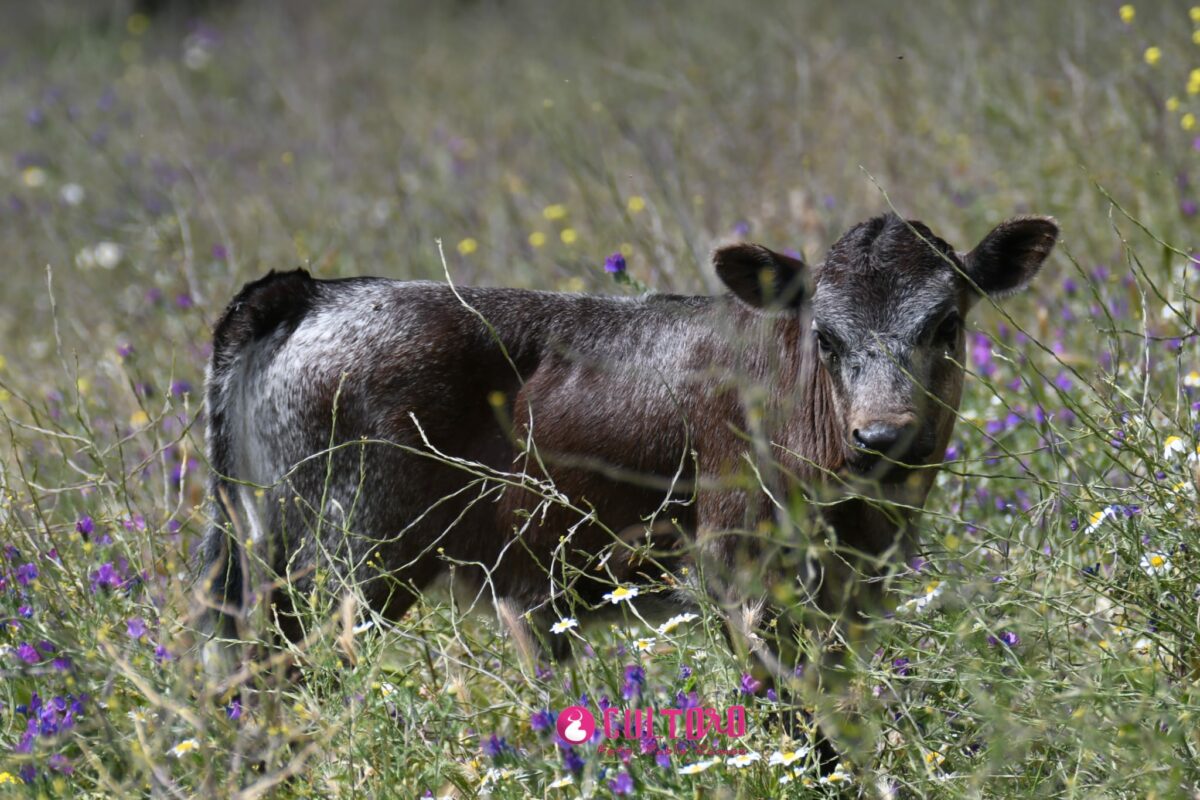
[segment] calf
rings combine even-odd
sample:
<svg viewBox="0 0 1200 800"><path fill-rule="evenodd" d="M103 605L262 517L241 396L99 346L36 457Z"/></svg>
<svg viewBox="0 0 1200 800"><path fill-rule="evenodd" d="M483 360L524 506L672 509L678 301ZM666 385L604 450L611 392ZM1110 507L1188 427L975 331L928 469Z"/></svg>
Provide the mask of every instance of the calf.
<svg viewBox="0 0 1200 800"><path fill-rule="evenodd" d="M997 226L973 251L961 256L923 225L887 214L849 229L817 269L758 245L738 244L716 250L713 264L729 295L604 297L363 278L318 281L302 270L271 274L243 288L217 326L206 396L216 521L202 548L213 593L231 619L250 588L245 569L256 562L304 596L318 583L352 582L378 612L398 620L423 588L454 562L457 578L483 586L510 617L544 623L569 612L567 602L599 606L614 586L690 576L732 609L764 594L836 616L868 607L883 566L910 551L911 518L924 502L950 437L963 385L964 318L983 294L1002 296L1026 286L1054 245L1058 229L1050 218L1020 217ZM285 592L274 593L285 634L300 635ZM777 673L785 638L759 654ZM655 601L680 602L687 592L658 592Z"/></svg>

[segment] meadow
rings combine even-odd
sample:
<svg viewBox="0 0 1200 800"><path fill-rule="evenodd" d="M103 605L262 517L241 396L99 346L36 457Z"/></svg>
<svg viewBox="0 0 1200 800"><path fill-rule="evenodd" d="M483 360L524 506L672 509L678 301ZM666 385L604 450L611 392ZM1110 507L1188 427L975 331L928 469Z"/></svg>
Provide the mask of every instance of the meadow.
<svg viewBox="0 0 1200 800"><path fill-rule="evenodd" d="M539 3L504 0L436 3L211 2L204 11L143 16L123 2L49 2L5 9L0 62L0 797L834 797L1200 797L1200 346L1200 8L1174 2L788 3ZM577 659L524 664L489 607L435 590L396 625L375 618L349 594L314 595L300 682L281 670L216 683L198 662L195 545L209 523L201 393L212 325L239 286L269 270L305 266L320 278L363 274L599 293L720 291L707 260L714 245L745 238L816 260L849 225L892 208L964 249L1012 214L1053 214L1063 238L1030 292L974 316L968 336L967 387L951 449L921 523L922 553L895 578L871 648L848 663L836 694L812 688L804 703L852 713L836 778L818 777L806 741L765 723L774 703L724 641L716 608L661 630L641 620L634 597L618 622L570 629ZM619 754L555 741L554 714L582 698L588 706L747 707L744 756ZM617 252L625 259L617 280L604 264Z"/></svg>

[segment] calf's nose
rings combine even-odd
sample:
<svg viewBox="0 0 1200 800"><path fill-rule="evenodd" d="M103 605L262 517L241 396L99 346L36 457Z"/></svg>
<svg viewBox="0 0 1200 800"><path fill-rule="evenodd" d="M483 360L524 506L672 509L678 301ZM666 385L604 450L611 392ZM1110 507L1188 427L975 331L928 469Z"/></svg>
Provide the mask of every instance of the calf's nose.
<svg viewBox="0 0 1200 800"><path fill-rule="evenodd" d="M890 453L900 444L906 442L909 438L913 429L911 425L895 425L882 422L873 422L863 427L854 429L852 434L855 445L861 448L868 449L884 453Z"/></svg>

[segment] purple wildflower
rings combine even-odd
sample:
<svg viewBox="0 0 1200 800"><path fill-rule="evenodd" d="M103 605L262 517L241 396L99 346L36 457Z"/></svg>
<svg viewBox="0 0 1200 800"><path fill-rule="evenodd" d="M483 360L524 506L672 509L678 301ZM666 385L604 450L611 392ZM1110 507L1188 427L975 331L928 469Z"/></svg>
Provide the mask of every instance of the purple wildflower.
<svg viewBox="0 0 1200 800"><path fill-rule="evenodd" d="M910 674L910 667L909 669L910 660L906 657L898 657L892 661L893 668L898 675L902 676L906 676Z"/></svg>
<svg viewBox="0 0 1200 800"><path fill-rule="evenodd" d="M623 795L632 794L634 787L633 779L627 771L622 771L616 778L608 783L609 789L616 795Z"/></svg>
<svg viewBox="0 0 1200 800"><path fill-rule="evenodd" d="M493 758L499 757L513 749L503 737L493 734L482 744L482 751L484 755Z"/></svg>
<svg viewBox="0 0 1200 800"><path fill-rule="evenodd" d="M27 586L38 577L38 571L36 565L32 563L27 563L18 567L16 571L16 577L17 583L23 586Z"/></svg>
<svg viewBox="0 0 1200 800"><path fill-rule="evenodd" d="M750 673L743 673L740 680L740 692L745 695L751 696L757 693L762 687L762 682L756 679Z"/></svg>
<svg viewBox="0 0 1200 800"><path fill-rule="evenodd" d="M145 636L147 632L147 628L143 619L139 617L132 617L127 622L127 633L130 638L137 640Z"/></svg>
<svg viewBox="0 0 1200 800"><path fill-rule="evenodd" d="M41 656L35 647L27 642L22 642L16 649L16 653L19 659L28 664L36 664L41 660Z"/></svg>
<svg viewBox="0 0 1200 800"><path fill-rule="evenodd" d="M642 689L645 685L646 677L644 669L638 665L630 665L625 668L625 677L624 684L622 688L622 699L629 700L641 695Z"/></svg>
<svg viewBox="0 0 1200 800"><path fill-rule="evenodd" d="M627 265L624 255L619 252L614 252L605 259L604 268L607 273L614 274L621 274L625 273Z"/></svg>
<svg viewBox="0 0 1200 800"><path fill-rule="evenodd" d="M548 709L535 712L531 717L530 724L533 731L540 732L550 729L554 726L554 718Z"/></svg>
<svg viewBox="0 0 1200 800"><path fill-rule="evenodd" d="M573 748L565 748L562 753L563 762L564 766L569 772L577 774L582 772L585 766L585 763L581 755Z"/></svg>
<svg viewBox="0 0 1200 800"><path fill-rule="evenodd" d="M77 520L76 527L76 531L84 537L90 536L93 532L95 527L93 519L89 515L84 515Z"/></svg>

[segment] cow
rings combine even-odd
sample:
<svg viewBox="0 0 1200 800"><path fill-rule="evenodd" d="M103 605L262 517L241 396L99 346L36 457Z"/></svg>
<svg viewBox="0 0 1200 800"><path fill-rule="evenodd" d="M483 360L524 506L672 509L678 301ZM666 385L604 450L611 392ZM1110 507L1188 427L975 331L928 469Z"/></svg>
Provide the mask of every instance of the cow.
<svg viewBox="0 0 1200 800"><path fill-rule="evenodd" d="M717 296L599 296L368 278L317 280L303 270L270 274L242 288L216 325L205 394L214 523L203 541L201 557L221 636L231 636L252 592L287 585L267 598L286 637L303 635L292 599L349 586L384 618L398 621L424 589L453 564L455 580L480 587L510 624L525 622L542 641L548 624L573 609L607 606L615 587L655 586L637 599L639 610L678 608L703 590L726 607L735 639L750 642L758 670L768 677L784 676L800 659L780 606L815 609L833 621L861 622L878 605L882 575L915 551L914 519L928 495L951 436L964 384L965 318L981 297L1001 298L1027 286L1053 248L1059 229L1051 218L1023 215L1000 224L962 255L923 224L888 213L851 227L816 267L754 243L717 248L712 265L728 292Z"/></svg>

